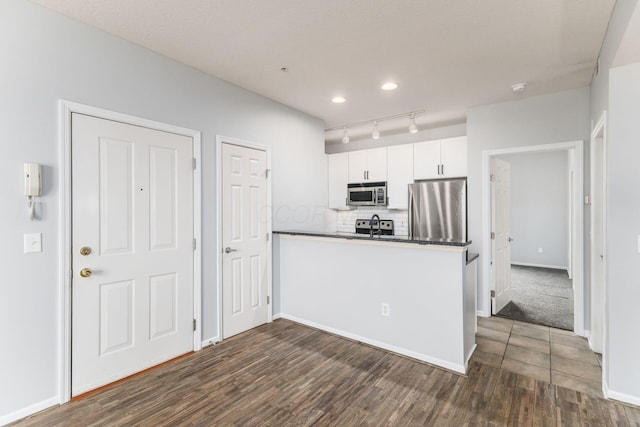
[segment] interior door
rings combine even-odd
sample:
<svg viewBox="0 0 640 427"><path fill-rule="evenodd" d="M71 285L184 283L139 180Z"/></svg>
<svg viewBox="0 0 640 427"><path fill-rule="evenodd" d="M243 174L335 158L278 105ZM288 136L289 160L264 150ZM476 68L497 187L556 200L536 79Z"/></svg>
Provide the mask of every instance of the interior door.
<svg viewBox="0 0 640 427"><path fill-rule="evenodd" d="M193 350L193 216L192 138L79 114L72 114L72 395L77 395L117 380Z"/></svg>
<svg viewBox="0 0 640 427"><path fill-rule="evenodd" d="M224 143L222 147L222 210L223 283L222 292L223 311L222 328L223 339L268 322L268 290L267 247L268 243L267 222L266 152L260 150Z"/></svg>
<svg viewBox="0 0 640 427"><path fill-rule="evenodd" d="M491 190L492 210L491 214L492 222L492 267L491 274L493 295L492 314L496 314L512 300L511 283L511 244L510 227L511 223L510 202L510 163L496 158L491 159Z"/></svg>

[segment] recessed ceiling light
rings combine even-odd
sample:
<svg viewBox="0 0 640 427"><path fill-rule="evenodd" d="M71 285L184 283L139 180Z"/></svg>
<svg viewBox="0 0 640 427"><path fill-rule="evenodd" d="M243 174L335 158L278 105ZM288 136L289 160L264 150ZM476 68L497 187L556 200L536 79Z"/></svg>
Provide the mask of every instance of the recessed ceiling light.
<svg viewBox="0 0 640 427"><path fill-rule="evenodd" d="M527 83L521 82L523 83L517 83L512 85L512 91L515 93L520 93L524 92L527 86Z"/></svg>
<svg viewBox="0 0 640 427"><path fill-rule="evenodd" d="M332 102L335 103L343 103L347 100L343 97L341 96L337 96L333 98L332 97Z"/></svg>
<svg viewBox="0 0 640 427"><path fill-rule="evenodd" d="M393 82L385 82L381 87L382 90L388 91L396 89L398 87L397 83Z"/></svg>

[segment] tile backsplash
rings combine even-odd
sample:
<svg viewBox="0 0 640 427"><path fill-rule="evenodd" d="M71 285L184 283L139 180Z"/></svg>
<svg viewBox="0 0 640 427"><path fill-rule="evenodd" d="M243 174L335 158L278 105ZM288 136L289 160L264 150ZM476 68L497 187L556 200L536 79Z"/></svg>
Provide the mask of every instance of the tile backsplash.
<svg viewBox="0 0 640 427"><path fill-rule="evenodd" d="M353 233L355 230L355 223L357 219L369 219L374 214L378 214L381 219L386 220L390 219L394 221L394 234L401 236L408 236L408 212L401 210L394 210L382 209L374 207L359 207L355 209L346 211L338 211L336 216L337 232L346 232Z"/></svg>

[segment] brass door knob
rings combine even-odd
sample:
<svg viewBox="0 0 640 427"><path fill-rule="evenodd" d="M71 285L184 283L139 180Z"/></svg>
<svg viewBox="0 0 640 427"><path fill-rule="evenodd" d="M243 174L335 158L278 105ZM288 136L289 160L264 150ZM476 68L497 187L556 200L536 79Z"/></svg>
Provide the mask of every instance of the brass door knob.
<svg viewBox="0 0 640 427"><path fill-rule="evenodd" d="M80 249L80 253L82 256L86 256L90 254L91 254L92 250L90 247L85 246Z"/></svg>
<svg viewBox="0 0 640 427"><path fill-rule="evenodd" d="M92 270L88 268L83 268L80 272L80 276L84 278L87 278L91 276L92 274Z"/></svg>

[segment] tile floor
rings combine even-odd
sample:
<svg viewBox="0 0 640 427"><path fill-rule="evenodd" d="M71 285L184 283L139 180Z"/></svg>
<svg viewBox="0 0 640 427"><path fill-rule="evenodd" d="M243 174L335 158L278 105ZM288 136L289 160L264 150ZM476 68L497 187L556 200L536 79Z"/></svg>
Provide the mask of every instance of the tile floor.
<svg viewBox="0 0 640 427"><path fill-rule="evenodd" d="M477 348L472 357L475 361L514 372L570 389L603 397L601 378L601 356L590 350L587 340L568 331L496 317L478 319L478 330L476 336Z"/></svg>

